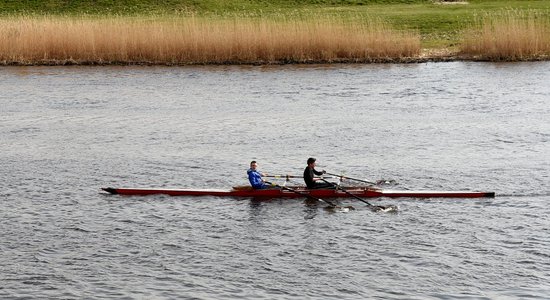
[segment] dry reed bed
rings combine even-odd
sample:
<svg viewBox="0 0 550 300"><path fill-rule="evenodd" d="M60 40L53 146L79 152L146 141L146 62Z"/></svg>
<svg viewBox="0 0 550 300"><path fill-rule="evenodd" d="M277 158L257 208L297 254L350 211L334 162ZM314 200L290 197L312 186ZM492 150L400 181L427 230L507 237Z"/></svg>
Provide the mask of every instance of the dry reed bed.
<svg viewBox="0 0 550 300"><path fill-rule="evenodd" d="M501 14L485 16L477 24L464 33L464 39L461 46L460 54L470 59L478 60L499 61L513 61L546 59L550 58L550 22L547 17L528 12L519 12L509 11Z"/></svg>
<svg viewBox="0 0 550 300"><path fill-rule="evenodd" d="M420 36L416 33L405 33L392 30L380 22L371 22L363 24L351 24L336 20L322 19L281 21L269 20L215 20L200 18L191 18L157 21L138 20L127 18L95 19L52 17L31 17L27 18L10 18L0 20L0 60L5 64L52 64L65 63L86 64L135 63L158 64L211 64L244 63L364 62L397 60L420 55Z"/></svg>

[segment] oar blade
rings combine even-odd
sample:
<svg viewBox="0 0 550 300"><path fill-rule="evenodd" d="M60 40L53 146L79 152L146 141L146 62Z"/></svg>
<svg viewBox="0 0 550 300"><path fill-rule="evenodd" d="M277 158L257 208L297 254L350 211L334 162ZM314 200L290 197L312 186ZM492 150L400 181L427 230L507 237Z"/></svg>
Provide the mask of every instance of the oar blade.
<svg viewBox="0 0 550 300"><path fill-rule="evenodd" d="M352 206L340 206L336 205L338 206L328 206L323 209L330 212L333 212L346 213L354 210L356 209Z"/></svg>
<svg viewBox="0 0 550 300"><path fill-rule="evenodd" d="M328 206L324 209L328 210L340 212L348 212L356 209L352 206L343 206L337 205L332 202L327 201L319 198L318 200L328 204L330 206Z"/></svg>
<svg viewBox="0 0 550 300"><path fill-rule="evenodd" d="M398 206L392 205L382 206L378 206L378 205L376 206L371 206L371 210L374 212L387 213L397 213L398 211Z"/></svg>

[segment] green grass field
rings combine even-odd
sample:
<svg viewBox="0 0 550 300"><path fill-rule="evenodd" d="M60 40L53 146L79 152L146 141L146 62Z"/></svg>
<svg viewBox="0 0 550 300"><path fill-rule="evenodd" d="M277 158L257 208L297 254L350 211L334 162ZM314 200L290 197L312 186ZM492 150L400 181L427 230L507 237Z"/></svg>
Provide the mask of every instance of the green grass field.
<svg viewBox="0 0 550 300"><path fill-rule="evenodd" d="M126 25L136 22L150 31L157 25L159 34L174 24L195 19L208 28L205 34L223 25L225 32L220 40L236 32L237 27L241 26L240 37L234 37L235 49L221 45L216 47L231 53L226 58L213 60L230 61L234 51L240 47L245 36L250 40L253 35L264 43L252 42L250 47L260 47L256 52L261 54L271 48L270 43L280 46L289 42L283 36L296 30L289 24L304 24L305 28L314 28L318 37L308 36L309 29L304 29L303 36L292 46L296 49L302 47L298 41L310 39L327 41L332 38L331 46L337 54L357 52L351 44L360 38L356 36L338 41L340 27L350 28L348 34L360 32L365 28L382 30L393 39L399 36L404 37L390 42L409 50L411 43L405 39L416 39L416 49L409 53L421 53L419 57L439 57L463 54L472 59L518 60L525 59L548 59L550 51L550 0L315 0L81 0L31 0L27 1L9 0L0 0L0 21L4 22L1 39L4 61L24 61L29 58L16 58L18 53L35 48L33 40L39 38L42 26L60 23L65 32L73 30L70 19L85 23L92 27L115 22L123 32ZM75 49L82 43L92 41L84 35L75 38L76 32L57 44L51 44L49 39L43 47L49 53L67 44L70 37ZM249 24L263 24L283 35L277 42L268 41L277 34L262 33ZM376 39L370 42L368 49L373 47L384 48L388 56L396 46L388 46ZM164 37L167 41L165 47L173 47L178 54L177 43L182 43L184 34L177 38ZM53 18L52 22L41 23L41 17ZM30 26L34 28L23 35L21 30ZM297 54L281 54L282 60ZM319 59L320 62L330 61L334 54L330 54L328 59ZM50 40L54 40L57 35L53 29ZM84 20L97 20L89 24ZM250 49L237 51L242 54ZM196 43L187 40L186 45ZM316 51L313 45L310 54ZM402 57L402 51L395 56ZM92 37L98 33L88 33ZM123 33L119 38L125 40ZM90 28L81 28L84 32ZM308 56L300 53L299 57ZM161 54L150 54L155 57Z"/></svg>

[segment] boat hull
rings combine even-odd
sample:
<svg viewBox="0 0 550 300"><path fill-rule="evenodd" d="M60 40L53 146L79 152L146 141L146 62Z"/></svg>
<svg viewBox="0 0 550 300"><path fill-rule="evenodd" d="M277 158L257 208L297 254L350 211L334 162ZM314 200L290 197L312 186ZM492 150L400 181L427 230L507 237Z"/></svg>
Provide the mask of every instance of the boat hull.
<svg viewBox="0 0 550 300"><path fill-rule="evenodd" d="M327 189L315 189L311 190L300 187L290 187L302 194L287 190L277 189L268 189L256 190L246 187L237 187L228 190L216 189L159 189L137 188L103 188L101 189L111 194L134 196L156 195L160 194L174 196L205 196L228 197L261 198L303 198L306 194L313 197L320 198L337 198L352 197L349 193L362 198L376 198L381 197L400 198L476 198L495 197L495 192L451 191L420 191L398 190L385 190L367 187L350 187L346 188L347 193L341 190Z"/></svg>

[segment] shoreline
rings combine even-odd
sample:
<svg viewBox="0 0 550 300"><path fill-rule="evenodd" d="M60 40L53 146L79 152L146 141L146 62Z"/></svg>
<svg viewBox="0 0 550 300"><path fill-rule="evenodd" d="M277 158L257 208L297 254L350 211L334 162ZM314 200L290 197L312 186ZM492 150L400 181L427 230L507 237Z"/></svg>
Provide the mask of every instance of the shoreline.
<svg viewBox="0 0 550 300"><path fill-rule="evenodd" d="M546 55L542 55L517 59L501 59L497 60L480 57L472 57L449 51L446 49L424 49L420 55L415 57L358 59L309 60L294 61L292 60L270 61L223 61L201 62L174 62L152 61L119 61L87 60L81 61L72 59L60 60L42 60L29 62L19 61L0 61L0 66L71 66L165 66L169 67L188 66L241 66L298 65L307 65L322 64L327 65L350 64L412 64L434 62L456 62L458 61L471 62L537 62L550 61L550 56Z"/></svg>

